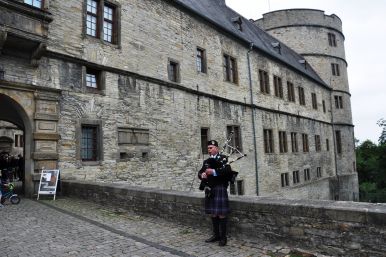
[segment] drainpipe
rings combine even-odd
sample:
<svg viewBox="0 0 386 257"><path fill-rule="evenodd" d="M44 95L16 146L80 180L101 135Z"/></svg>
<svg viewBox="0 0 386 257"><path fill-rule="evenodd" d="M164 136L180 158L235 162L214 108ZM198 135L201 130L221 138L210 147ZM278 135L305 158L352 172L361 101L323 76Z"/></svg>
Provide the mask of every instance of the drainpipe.
<svg viewBox="0 0 386 257"><path fill-rule="evenodd" d="M259 183L258 174L258 169L257 150L256 138L255 121L255 110L253 100L252 80L251 73L250 54L253 49L254 45L251 41L250 46L250 47L247 53L248 67L249 83L250 95L250 99L252 118L252 128L253 134L254 154L255 167L256 179L256 195L259 195L259 186L258 181Z"/></svg>

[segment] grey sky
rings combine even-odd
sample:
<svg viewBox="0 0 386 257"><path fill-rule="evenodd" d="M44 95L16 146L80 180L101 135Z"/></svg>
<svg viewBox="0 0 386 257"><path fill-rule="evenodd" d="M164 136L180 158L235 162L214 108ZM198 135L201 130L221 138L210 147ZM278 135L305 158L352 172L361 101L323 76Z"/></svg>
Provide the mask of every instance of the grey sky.
<svg viewBox="0 0 386 257"><path fill-rule="evenodd" d="M262 18L262 14L272 11L284 9L299 8L306 8L323 10L328 15L335 14L340 17L343 23L343 32L345 36L345 43L346 59L348 63L348 74L351 94L352 94L351 100L354 124L355 126L355 137L362 141L369 139L376 143L381 133L381 128L375 123L382 118L386 118L386 52L383 46L386 41L386 0L373 0L369 1L359 0L226 0L227 5L245 17L251 19L257 19Z"/></svg>

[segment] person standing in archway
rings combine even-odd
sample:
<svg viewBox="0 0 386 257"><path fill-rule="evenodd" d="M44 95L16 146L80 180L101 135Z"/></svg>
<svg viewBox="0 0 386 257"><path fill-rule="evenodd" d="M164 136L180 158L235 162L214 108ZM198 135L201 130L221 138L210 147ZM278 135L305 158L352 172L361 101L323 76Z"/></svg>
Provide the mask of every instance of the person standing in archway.
<svg viewBox="0 0 386 257"><path fill-rule="evenodd" d="M20 153L18 156L18 174L19 180L24 181L24 159L22 155Z"/></svg>

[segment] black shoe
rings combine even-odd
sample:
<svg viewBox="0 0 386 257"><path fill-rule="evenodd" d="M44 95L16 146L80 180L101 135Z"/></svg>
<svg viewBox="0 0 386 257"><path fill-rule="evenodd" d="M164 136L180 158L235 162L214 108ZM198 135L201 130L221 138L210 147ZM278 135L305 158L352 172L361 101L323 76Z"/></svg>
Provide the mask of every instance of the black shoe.
<svg viewBox="0 0 386 257"><path fill-rule="evenodd" d="M204 241L207 243L215 242L220 240L220 238L218 236L214 235L213 236L209 238L206 240Z"/></svg>
<svg viewBox="0 0 386 257"><path fill-rule="evenodd" d="M225 246L227 243L227 238L225 237L226 238L221 238L219 241L219 246Z"/></svg>

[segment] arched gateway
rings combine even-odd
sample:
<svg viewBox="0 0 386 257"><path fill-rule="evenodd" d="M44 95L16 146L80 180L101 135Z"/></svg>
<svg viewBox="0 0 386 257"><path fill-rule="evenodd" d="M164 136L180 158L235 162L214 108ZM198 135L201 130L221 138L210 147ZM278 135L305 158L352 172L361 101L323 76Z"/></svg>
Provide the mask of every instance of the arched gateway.
<svg viewBox="0 0 386 257"><path fill-rule="evenodd" d="M18 128L24 132L24 157L25 161L23 190L26 196L31 197L36 193L37 184L39 177L39 171L43 168L53 169L57 167L57 161L58 157L57 150L57 142L60 136L57 134L58 110L58 101L60 91L53 89L48 90L33 86L22 84L18 84L0 81L0 119L15 124Z"/></svg>

